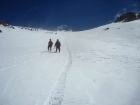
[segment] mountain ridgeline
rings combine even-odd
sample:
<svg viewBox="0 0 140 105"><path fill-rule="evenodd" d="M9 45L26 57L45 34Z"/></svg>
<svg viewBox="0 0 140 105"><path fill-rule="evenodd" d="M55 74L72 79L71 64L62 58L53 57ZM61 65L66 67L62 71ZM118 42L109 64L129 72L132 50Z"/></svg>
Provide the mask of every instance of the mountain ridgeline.
<svg viewBox="0 0 140 105"><path fill-rule="evenodd" d="M122 14L116 18L115 23L120 22L128 22L140 19L140 11L139 13L131 12L127 12ZM14 26L11 25L6 23L2 20L0 20L0 25L2 25L2 26L10 28L15 29ZM19 28L24 29L30 30L33 31L33 30L38 31L38 29L36 28L32 28L28 27L18 26ZM0 30L0 34L2 31L3 30ZM44 29L39 29L42 30Z"/></svg>
<svg viewBox="0 0 140 105"><path fill-rule="evenodd" d="M32 28L28 27L18 26L19 28L28 30L33 31L43 30L45 29L36 28ZM2 20L0 20L0 25L1 25L5 27L15 29L15 27L9 24L8 24ZM3 31L1 30L0 30L1 33Z"/></svg>
<svg viewBox="0 0 140 105"><path fill-rule="evenodd" d="M140 12L137 14L133 12L127 12L125 13L124 13L118 17L116 18L115 22L129 22L135 20L140 19Z"/></svg>

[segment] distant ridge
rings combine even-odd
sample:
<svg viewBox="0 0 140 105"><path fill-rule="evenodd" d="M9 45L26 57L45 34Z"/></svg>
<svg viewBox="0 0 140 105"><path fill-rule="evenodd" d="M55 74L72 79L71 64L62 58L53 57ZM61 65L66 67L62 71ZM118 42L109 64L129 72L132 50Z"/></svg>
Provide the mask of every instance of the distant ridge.
<svg viewBox="0 0 140 105"><path fill-rule="evenodd" d="M37 31L41 30L45 31L46 29L38 28L34 28L21 26L17 26L18 28L23 29L29 30L32 31ZM0 20L0 25L4 26L5 27L14 29L16 28L12 25L8 24L2 20ZM72 32L73 32L73 30L69 29L71 30L54 30L55 32L58 31L69 32L67 31ZM50 30L46 30L48 31L50 31Z"/></svg>
<svg viewBox="0 0 140 105"><path fill-rule="evenodd" d="M116 22L127 22L135 20L140 19L140 12L137 14L133 12L126 12L128 13L124 13L118 17L117 18L115 21Z"/></svg>
<svg viewBox="0 0 140 105"><path fill-rule="evenodd" d="M2 20L0 20L0 25L2 25L8 28L16 29L15 28L15 27L9 24L8 24ZM33 30L37 31L40 30L44 30L42 29L32 28L28 27L18 26L16 26L22 29L25 29L33 31Z"/></svg>
<svg viewBox="0 0 140 105"><path fill-rule="evenodd" d="M0 24L4 26L10 26L3 21L3 20L0 20Z"/></svg>

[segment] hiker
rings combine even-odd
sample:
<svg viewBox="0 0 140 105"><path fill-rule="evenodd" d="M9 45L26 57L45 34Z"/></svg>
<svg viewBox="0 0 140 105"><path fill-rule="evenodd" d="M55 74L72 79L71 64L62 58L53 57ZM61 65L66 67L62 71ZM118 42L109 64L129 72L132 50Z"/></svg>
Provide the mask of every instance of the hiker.
<svg viewBox="0 0 140 105"><path fill-rule="evenodd" d="M56 53L58 48L59 52L60 52L61 43L60 43L58 39L57 40L54 47L56 47L56 51L55 51Z"/></svg>
<svg viewBox="0 0 140 105"><path fill-rule="evenodd" d="M53 44L53 43L50 38L50 41L48 43L48 52L50 50L51 53L51 48Z"/></svg>

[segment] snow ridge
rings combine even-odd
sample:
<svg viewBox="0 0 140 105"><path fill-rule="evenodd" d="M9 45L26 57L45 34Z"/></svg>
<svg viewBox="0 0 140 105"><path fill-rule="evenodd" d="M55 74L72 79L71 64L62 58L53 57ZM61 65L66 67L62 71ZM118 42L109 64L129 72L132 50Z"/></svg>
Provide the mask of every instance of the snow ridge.
<svg viewBox="0 0 140 105"><path fill-rule="evenodd" d="M64 93L66 82L67 75L69 70L70 70L72 64L72 60L71 53L69 50L68 46L66 43L68 54L68 59L64 70L61 74L56 83L56 84L52 90L50 95L47 101L47 102L44 103L44 105L61 105L61 104L63 100Z"/></svg>

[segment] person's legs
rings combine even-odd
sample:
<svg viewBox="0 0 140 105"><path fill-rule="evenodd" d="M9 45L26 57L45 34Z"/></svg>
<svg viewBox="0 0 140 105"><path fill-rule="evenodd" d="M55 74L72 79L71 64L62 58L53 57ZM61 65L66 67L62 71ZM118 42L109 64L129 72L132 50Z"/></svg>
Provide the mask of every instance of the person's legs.
<svg viewBox="0 0 140 105"><path fill-rule="evenodd" d="M48 46L48 52L50 50L51 53L51 46Z"/></svg>
<svg viewBox="0 0 140 105"><path fill-rule="evenodd" d="M57 52L57 48L56 46L56 51L54 52Z"/></svg>
<svg viewBox="0 0 140 105"><path fill-rule="evenodd" d="M49 45L48 47L48 53L49 51Z"/></svg>
<svg viewBox="0 0 140 105"><path fill-rule="evenodd" d="M51 53L52 46L50 46L50 51Z"/></svg>
<svg viewBox="0 0 140 105"><path fill-rule="evenodd" d="M59 51L60 53L60 47L58 47Z"/></svg>

